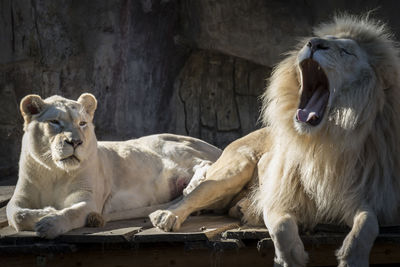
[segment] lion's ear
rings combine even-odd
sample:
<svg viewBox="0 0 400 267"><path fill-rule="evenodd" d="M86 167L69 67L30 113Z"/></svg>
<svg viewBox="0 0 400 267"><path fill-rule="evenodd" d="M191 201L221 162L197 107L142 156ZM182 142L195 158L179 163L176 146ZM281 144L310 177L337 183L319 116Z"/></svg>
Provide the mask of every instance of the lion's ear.
<svg viewBox="0 0 400 267"><path fill-rule="evenodd" d="M83 93L78 99L77 101L83 106L85 110L89 115L93 117L95 111L97 107L97 101L94 95L93 95L89 93Z"/></svg>
<svg viewBox="0 0 400 267"><path fill-rule="evenodd" d="M20 109L21 113L25 120L25 121L29 121L32 116L35 115L40 114L44 109L46 104L45 103L42 98L38 95L35 95L31 94L33 95L28 95L23 98L20 103Z"/></svg>

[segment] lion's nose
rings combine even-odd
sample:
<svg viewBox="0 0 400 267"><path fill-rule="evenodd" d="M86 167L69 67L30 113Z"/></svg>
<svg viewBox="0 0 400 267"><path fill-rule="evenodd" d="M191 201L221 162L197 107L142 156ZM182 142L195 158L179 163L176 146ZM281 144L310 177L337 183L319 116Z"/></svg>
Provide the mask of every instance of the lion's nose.
<svg viewBox="0 0 400 267"><path fill-rule="evenodd" d="M308 41L307 46L310 47L311 51L311 56L315 51L320 50L325 50L329 49L329 47L327 41L323 39L319 38L313 38Z"/></svg>
<svg viewBox="0 0 400 267"><path fill-rule="evenodd" d="M79 139L73 139L69 140L65 140L65 142L71 145L71 147L72 145L74 149L83 143L83 141Z"/></svg>

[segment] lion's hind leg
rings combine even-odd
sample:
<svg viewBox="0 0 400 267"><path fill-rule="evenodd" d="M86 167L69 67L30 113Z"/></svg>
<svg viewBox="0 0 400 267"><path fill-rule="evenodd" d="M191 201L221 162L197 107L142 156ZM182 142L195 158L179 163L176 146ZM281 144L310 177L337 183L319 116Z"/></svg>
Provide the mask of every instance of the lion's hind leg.
<svg viewBox="0 0 400 267"><path fill-rule="evenodd" d="M249 197L244 197L240 200L233 206L229 209L229 216L241 220L242 223L249 226L264 226L261 215L253 208L252 201Z"/></svg>
<svg viewBox="0 0 400 267"><path fill-rule="evenodd" d="M102 215L96 212L90 212L87 216L85 226L88 227L103 227L105 224L105 220Z"/></svg>
<svg viewBox="0 0 400 267"><path fill-rule="evenodd" d="M249 183L253 176L258 161L261 156L268 147L265 140L266 140L267 133L265 129L261 129L235 141L226 147L219 159L208 168L206 165L202 171L196 172L198 176L193 182L193 186L184 191L184 196L182 200L165 210L158 210L149 215L154 226L158 227L166 231L177 230L191 213L205 209L221 209L226 208L227 204Z"/></svg>

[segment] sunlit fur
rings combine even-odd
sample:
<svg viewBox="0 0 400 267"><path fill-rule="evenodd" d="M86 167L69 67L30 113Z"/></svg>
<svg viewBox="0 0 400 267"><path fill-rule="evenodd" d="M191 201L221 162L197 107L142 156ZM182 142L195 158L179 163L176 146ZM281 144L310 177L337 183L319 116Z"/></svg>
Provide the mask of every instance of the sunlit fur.
<svg viewBox="0 0 400 267"><path fill-rule="evenodd" d="M29 148L29 153L36 162L47 169L59 169L60 172L72 172L78 169L81 163L85 162L88 156L93 153L96 146L97 141L94 135L94 127L91 121L91 116L83 109L79 103L68 100L59 96L53 96L45 99L46 110L37 116L37 118L26 123L24 127L25 133L23 137L23 149ZM73 137L82 140L82 144L75 149L71 145L66 142L67 137ZM81 121L88 123L83 126L78 126ZM58 124L50 122L57 120ZM25 161L24 156L20 161ZM25 163L21 162L21 166Z"/></svg>
<svg viewBox="0 0 400 267"><path fill-rule="evenodd" d="M353 69L354 79L353 86L348 88L335 88L335 99L330 104L330 109L325 119L325 123L316 131L309 134L300 134L294 125L293 117L299 104L300 87L297 57L299 50L295 50L275 68L268 87L263 97L263 121L271 128L273 143L271 162L263 177L258 202L260 210L267 207L284 210L295 214L301 223L311 225L323 221L343 221L351 223L355 210L366 201L377 215L380 223L391 223L398 219L399 213L398 206L400 195L399 163L400 123L398 116L400 112L400 69L398 51L394 42L383 24L363 18L344 16L335 18L332 23L323 24L314 30L315 36L324 37L328 35L354 40L365 53L367 61L373 71L370 75L357 73L357 69ZM329 70L325 70L332 83L335 76L329 77ZM335 68L345 68L339 65Z"/></svg>
<svg viewBox="0 0 400 267"><path fill-rule="evenodd" d="M44 99L37 95L29 95L23 98L20 105L25 124L19 166L19 176L15 191L6 208L8 221L17 231L34 230L41 237L52 238L76 228L82 227L87 224L92 226L101 225L105 221L127 219L146 216L181 194L184 187L193 176L198 177L218 158L221 152L218 148L194 138L170 134L158 134L120 142L107 142L97 141L92 121L98 102L92 94L84 93L76 101L58 96L54 96ZM117 134L119 129L107 129ZM71 140L80 140L79 144Z"/></svg>

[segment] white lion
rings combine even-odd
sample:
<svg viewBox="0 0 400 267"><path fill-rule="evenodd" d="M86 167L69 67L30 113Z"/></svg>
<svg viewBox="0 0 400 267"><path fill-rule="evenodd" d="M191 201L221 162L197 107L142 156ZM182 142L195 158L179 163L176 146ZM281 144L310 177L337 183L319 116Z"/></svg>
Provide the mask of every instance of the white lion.
<svg viewBox="0 0 400 267"><path fill-rule="evenodd" d="M87 93L81 95L76 102L59 96L53 96L43 100L38 95L29 95L22 99L20 107L25 121L19 168L19 177L15 192L7 206L7 217L10 225L17 230L35 230L40 237L53 238L68 231L86 225L93 226L102 224L103 216L106 221L144 216L157 208L157 204L168 202L179 196L194 174L198 176L204 175L205 171L220 155L220 150L198 139L170 134L153 135L123 142L97 142L92 121L97 104L95 97Z"/></svg>
<svg viewBox="0 0 400 267"><path fill-rule="evenodd" d="M253 133L229 145L215 164L208 170L203 183L177 203L166 210L158 210L150 215L153 224L165 230L176 230L190 213L198 209L207 208L217 203L225 205L251 181L252 176L259 176L259 191L239 202L245 217L250 218L251 197L255 201L274 242L276 255L275 262L277 266L304 266L308 258L298 233L298 223L309 228L320 222L344 223L352 228L336 254L340 266L368 266L369 254L379 230L379 224L389 224L400 223L400 119L400 67L399 52L384 24L365 18L343 16L335 18L331 23L323 24L315 29L313 38L307 38L276 67L263 98L264 109L262 115L267 128Z"/></svg>

